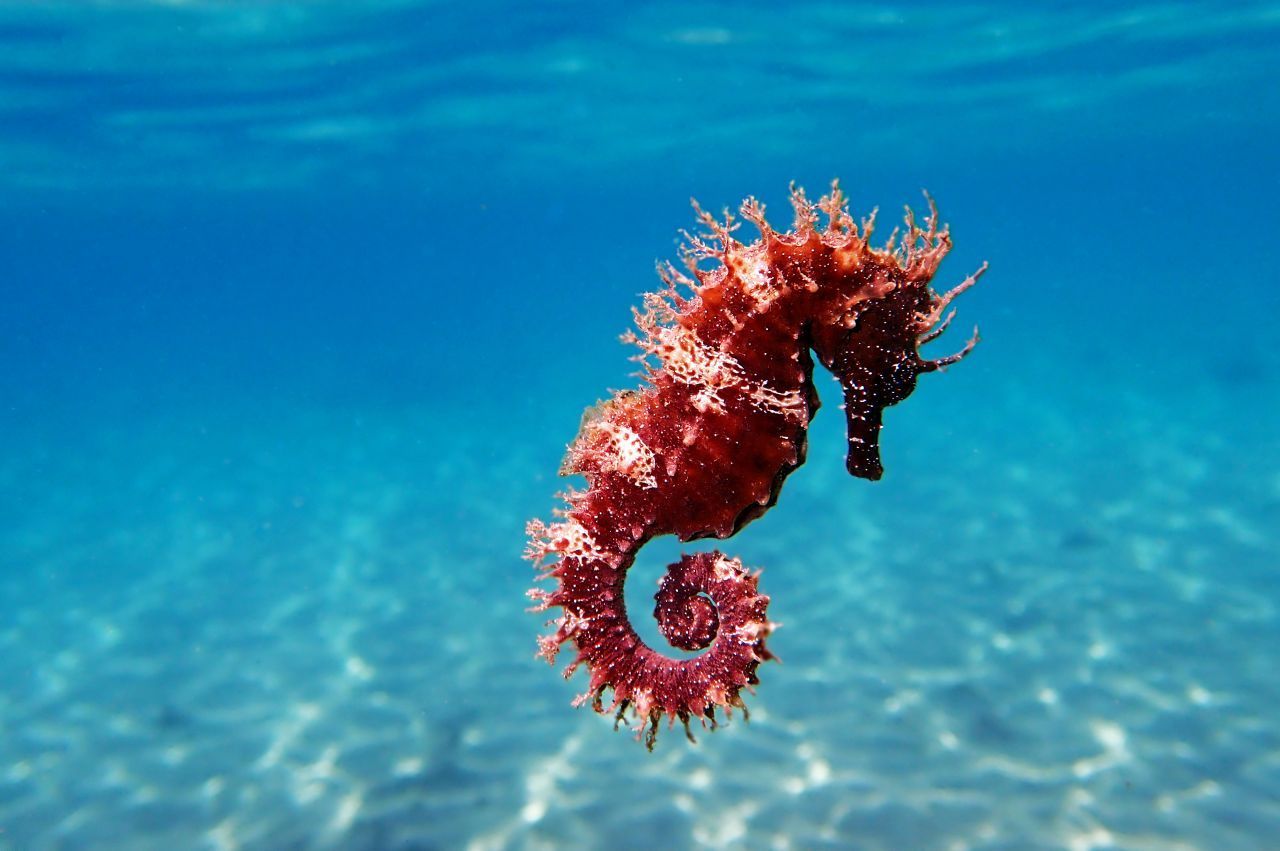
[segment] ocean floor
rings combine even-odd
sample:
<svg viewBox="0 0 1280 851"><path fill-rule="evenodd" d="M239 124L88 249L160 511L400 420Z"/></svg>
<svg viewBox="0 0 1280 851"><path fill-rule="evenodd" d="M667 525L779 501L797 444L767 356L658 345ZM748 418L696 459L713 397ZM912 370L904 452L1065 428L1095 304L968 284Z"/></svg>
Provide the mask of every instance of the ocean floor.
<svg viewBox="0 0 1280 851"><path fill-rule="evenodd" d="M1141 385L1104 370L1043 397L1044 374L1029 369L995 383L992 363L923 380L917 396L888 415L885 480L874 485L844 476L835 404L815 424L810 461L788 484L778 507L721 548L759 567L780 629L770 643L784 663L764 665L750 715L688 744L679 731L664 732L653 755L607 719L569 706L585 675L568 682L533 657L539 618L524 611L533 571L520 559L525 519L550 513L559 454L579 415L576 401L507 418L500 410L227 408L11 434L0 464L0 730L0 847L16 849L406 849L472 848L1256 849L1280 833L1280 438L1257 412L1276 400L1274 379L1181 372L1178 386ZM641 601L661 566L646 554L630 588Z"/></svg>

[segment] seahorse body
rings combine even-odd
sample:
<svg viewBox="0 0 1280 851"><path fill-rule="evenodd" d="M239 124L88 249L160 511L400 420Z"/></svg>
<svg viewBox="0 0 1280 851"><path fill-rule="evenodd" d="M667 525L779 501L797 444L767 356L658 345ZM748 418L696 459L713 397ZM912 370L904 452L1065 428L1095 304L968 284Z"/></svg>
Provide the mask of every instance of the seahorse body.
<svg viewBox="0 0 1280 851"><path fill-rule="evenodd" d="M636 553L651 538L672 533L682 540L731 536L774 504L785 478L805 460L807 426L819 406L810 351L842 384L848 428L848 471L873 481L882 475L878 441L883 409L909 396L919 375L958 361L974 347L978 334L955 356L923 360L918 348L942 333L951 317L942 315L953 298L977 281L986 266L944 295L933 292L929 282L952 243L933 206L923 228L907 213L904 237L877 248L869 244L875 213L857 225L836 183L831 192L814 205L794 187L790 196L797 215L792 232L778 233L766 223L762 205L749 198L740 211L762 234L748 246L733 237L737 224L729 214L720 222L694 205L709 234L685 236L684 273L669 264L658 269L667 289L647 296L635 316L638 332L623 336L640 347L646 382L588 410L560 473L585 475L588 490L568 493L557 523L530 522L528 556L537 563L556 558L540 579L556 578L554 590L531 589L537 610L560 607L553 634L540 638L540 654L553 663L561 645L571 640L578 651L565 676L584 663L591 674L587 691L576 700L622 719L632 711L651 749L662 717L716 724L716 710L746 709L739 692L757 683L757 665L772 657L764 642L774 626L765 616L769 600L739 561L717 552L688 555L669 567L655 599L659 629L675 648L707 651L693 658L673 659L644 644L628 620L622 586Z"/></svg>

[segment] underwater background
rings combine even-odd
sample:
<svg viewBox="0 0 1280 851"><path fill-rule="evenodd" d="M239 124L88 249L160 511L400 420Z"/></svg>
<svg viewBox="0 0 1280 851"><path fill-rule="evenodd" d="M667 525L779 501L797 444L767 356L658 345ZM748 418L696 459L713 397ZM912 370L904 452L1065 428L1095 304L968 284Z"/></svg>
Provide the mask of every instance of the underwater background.
<svg viewBox="0 0 1280 851"><path fill-rule="evenodd" d="M1280 280L1280 5L1188 3L603 3L49 0L0 8L0 849L502 849L506 848L1245 849L1280 848ZM930 350L945 355L980 324L979 349L886 414L883 481L849 478L835 384L823 375L808 458L769 513L720 547L763 571L777 630L750 713L692 744L664 731L653 753L571 699L586 688L534 658L542 617L527 613L524 523L554 507L559 461L585 407L637 378L618 336L692 217L690 195L714 211L756 194L785 227L789 181L819 195L837 177L859 216L879 205L882 234L929 190L957 242L935 283L943 290L989 260L992 270L958 301L957 329ZM645 605L665 564L684 548L667 539L646 546L626 588L643 635L657 635Z"/></svg>

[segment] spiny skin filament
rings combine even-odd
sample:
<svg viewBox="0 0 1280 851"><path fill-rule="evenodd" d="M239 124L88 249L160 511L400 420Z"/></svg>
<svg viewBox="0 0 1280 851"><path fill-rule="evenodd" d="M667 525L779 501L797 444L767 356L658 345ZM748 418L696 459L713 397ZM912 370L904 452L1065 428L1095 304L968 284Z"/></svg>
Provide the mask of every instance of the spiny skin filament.
<svg viewBox="0 0 1280 851"><path fill-rule="evenodd" d="M654 599L659 630L672 646L701 654L684 660L668 657L643 643L628 618L623 591L626 574L641 546L658 535L674 535L681 540L730 537L773 505L787 476L805 461L807 427L820 405L813 381L814 358L834 374L842 386L848 434L847 469L855 476L875 480L883 475L878 442L884 409L910 396L920 374L942 369L964 358L978 341L977 331L958 353L934 360L922 358L919 347L937 338L952 320L951 301L979 280L986 265L943 295L929 285L952 242L931 201L923 226L907 210L905 226L880 247L870 244L875 214L855 224L837 183L816 205L794 186L790 195L796 218L791 231L775 232L755 199L744 201L740 215L761 233L750 245L734 238L740 224L728 212L719 220L693 204L706 233L686 234L682 270L668 263L658 269L666 289L646 296L635 314L636 331L623 336L640 349L644 383L590 408L561 468L562 475L584 475L588 488L566 494L556 522L530 521L527 555L555 586L530 590L536 611L560 610L551 634L539 639L540 655L553 663L563 644L577 650L564 676L585 665L590 682L574 703L637 722L635 729L652 750L661 720L680 720L691 740L690 720L715 728L719 713L747 712L741 692L758 684L757 666L773 657L765 642L776 625L767 619L768 597L758 592L758 574L718 551L685 556L669 568Z"/></svg>

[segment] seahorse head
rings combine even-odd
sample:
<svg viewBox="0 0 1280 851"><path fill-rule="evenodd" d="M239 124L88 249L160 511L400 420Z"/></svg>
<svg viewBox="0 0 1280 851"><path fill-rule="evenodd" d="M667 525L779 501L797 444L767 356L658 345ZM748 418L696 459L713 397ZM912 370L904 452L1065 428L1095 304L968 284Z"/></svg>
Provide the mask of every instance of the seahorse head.
<svg viewBox="0 0 1280 851"><path fill-rule="evenodd" d="M978 341L977 331L960 352L939 359L926 359L920 355L920 346L937 338L945 329L953 314L942 317L951 300L978 281L986 265L944 295L935 294L929 284L937 261L920 266L907 263L895 270L885 285L872 289L873 296L857 303L853 311L817 312L810 333L810 343L820 362L836 376L843 389L848 438L847 470L853 475L875 481L884 474L878 443L884 409L905 399L914 391L919 375L946 367L967 355ZM950 241L942 241L938 261Z"/></svg>
<svg viewBox="0 0 1280 851"><path fill-rule="evenodd" d="M878 480L883 473L879 444L883 410L907 398L915 388L919 374L934 368L920 357L918 321L923 296L929 297L926 285L922 287L899 286L882 297L862 303L851 325L839 316L829 322L819 321L811 328L811 345L818 359L838 380L843 390L848 442L847 469L852 475L872 480Z"/></svg>

